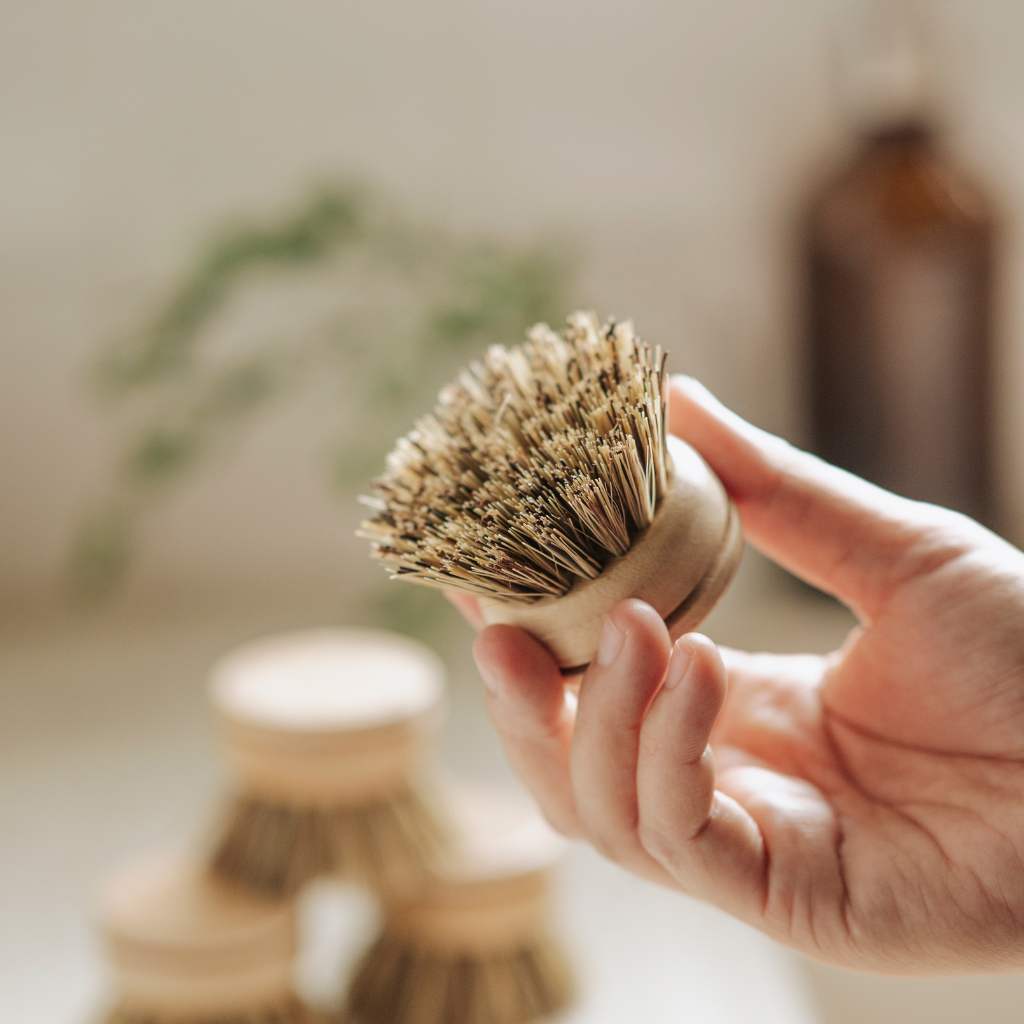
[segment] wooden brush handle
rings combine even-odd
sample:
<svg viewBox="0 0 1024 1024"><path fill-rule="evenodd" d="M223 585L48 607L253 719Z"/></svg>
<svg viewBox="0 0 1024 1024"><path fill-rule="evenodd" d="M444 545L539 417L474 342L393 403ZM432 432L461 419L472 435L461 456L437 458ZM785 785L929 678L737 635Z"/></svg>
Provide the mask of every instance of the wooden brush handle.
<svg viewBox="0 0 1024 1024"><path fill-rule="evenodd" d="M239 965L227 972L165 962L141 963L121 956L113 958L113 986L118 1005L128 1011L172 1020L218 1018L285 1004L293 992L292 968L290 964L263 964Z"/></svg>
<svg viewBox="0 0 1024 1024"><path fill-rule="evenodd" d="M599 577L579 584L563 596L526 605L482 599L480 603L484 622L510 624L524 628L549 648L566 675L580 672L591 660L597 647L604 615L619 602L632 596L650 603L668 623L677 636L695 627L713 607L729 582L743 550L738 518L719 480L695 450L675 437L668 437L668 449L672 464L672 476L651 525L635 540L629 552L608 564Z"/></svg>

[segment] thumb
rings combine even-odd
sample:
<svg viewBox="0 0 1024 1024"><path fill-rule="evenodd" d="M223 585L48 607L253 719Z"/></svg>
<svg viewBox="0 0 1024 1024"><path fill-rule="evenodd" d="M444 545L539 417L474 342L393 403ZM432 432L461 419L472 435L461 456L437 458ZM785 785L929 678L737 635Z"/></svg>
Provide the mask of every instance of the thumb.
<svg viewBox="0 0 1024 1024"><path fill-rule="evenodd" d="M672 432L693 446L715 471L738 508L747 538L761 551L807 581L835 595L868 619L899 583L914 573L926 534L936 521L934 508L897 496L827 463L750 424L725 407L695 379L675 376L669 386L669 418Z"/></svg>

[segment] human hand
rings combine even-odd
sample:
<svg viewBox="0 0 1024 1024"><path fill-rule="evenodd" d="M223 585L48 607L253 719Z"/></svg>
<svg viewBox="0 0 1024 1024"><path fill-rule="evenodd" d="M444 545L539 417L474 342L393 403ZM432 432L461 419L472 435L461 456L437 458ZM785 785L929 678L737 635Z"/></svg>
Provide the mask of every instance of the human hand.
<svg viewBox="0 0 1024 1024"><path fill-rule="evenodd" d="M1024 966L1024 554L961 515L894 496L816 459L743 422L693 380L675 379L670 392L671 429L698 450L718 474L738 507L748 540L790 570L846 602L860 620L841 649L827 656L753 654L722 649L696 633L672 643L661 617L641 601L624 601L607 617L598 656L583 678L578 699L567 693L555 662L540 644L513 626L482 629L474 651L488 690L488 708L512 763L556 829L585 840L636 874L708 900L792 947L833 963L890 971L986 970ZM469 619L480 625L472 598L452 597Z"/></svg>

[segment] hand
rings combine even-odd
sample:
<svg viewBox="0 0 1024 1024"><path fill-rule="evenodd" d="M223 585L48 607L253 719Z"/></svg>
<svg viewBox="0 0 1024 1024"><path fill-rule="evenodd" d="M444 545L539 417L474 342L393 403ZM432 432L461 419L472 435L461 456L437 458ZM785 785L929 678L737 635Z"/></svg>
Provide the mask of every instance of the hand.
<svg viewBox="0 0 1024 1024"><path fill-rule="evenodd" d="M705 637L691 633L672 644L660 616L639 601L625 601L608 615L597 658L584 676L577 704L547 651L522 630L496 625L482 630L474 647L493 719L511 761L556 829L585 840L634 873L703 898L813 957L846 965L896 971L996 969L1024 966L1024 555L975 523L949 511L899 498L807 455L738 419L693 380L676 379L670 393L671 428L696 448L719 475L739 509L748 540L795 573L847 603L860 621L841 649L827 656L754 654L718 649ZM472 599L454 597L468 617L479 622Z"/></svg>

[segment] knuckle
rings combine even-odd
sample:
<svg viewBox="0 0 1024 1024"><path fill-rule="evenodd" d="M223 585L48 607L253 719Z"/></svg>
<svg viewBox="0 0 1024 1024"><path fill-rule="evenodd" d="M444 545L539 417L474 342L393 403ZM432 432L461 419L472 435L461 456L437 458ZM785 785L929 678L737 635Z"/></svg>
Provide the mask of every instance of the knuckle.
<svg viewBox="0 0 1024 1024"><path fill-rule="evenodd" d="M614 837L604 832L596 833L591 830L588 834L588 839L592 846L605 857L610 860L617 861L622 857L622 844Z"/></svg>
<svg viewBox="0 0 1024 1024"><path fill-rule="evenodd" d="M642 821L638 828L638 837L642 846L647 853L658 861L664 864L671 863L677 853L680 840L677 830L657 821Z"/></svg>
<svg viewBox="0 0 1024 1024"><path fill-rule="evenodd" d="M914 522L910 532L918 547L928 550L942 552L954 552L967 550L975 545L984 531L980 524L963 513L937 505L921 502L912 502L914 509Z"/></svg>
<svg viewBox="0 0 1024 1024"><path fill-rule="evenodd" d="M505 708L491 705L491 717L496 729L506 740L517 744L542 745L558 741L560 736L560 722L553 716L545 716L538 713L532 708Z"/></svg>
<svg viewBox="0 0 1024 1024"><path fill-rule="evenodd" d="M974 534L979 527L962 514L936 508L934 521L920 527L916 535L906 539L888 567L890 589L894 590L915 580L931 576L970 553L977 543ZM955 522L962 518L963 523Z"/></svg>
<svg viewBox="0 0 1024 1024"><path fill-rule="evenodd" d="M912 501L911 506L915 512L915 517L923 530L939 535L949 534L954 535L961 535L966 532L974 525L974 521L964 514L943 506L923 501Z"/></svg>
<svg viewBox="0 0 1024 1024"><path fill-rule="evenodd" d="M591 845L606 858L618 863L622 863L634 858L638 847L638 842L634 830L617 825L597 828L591 827L587 829L587 838Z"/></svg>
<svg viewBox="0 0 1024 1024"><path fill-rule="evenodd" d="M570 839L575 839L579 837L580 831L573 815L565 810L541 804L540 809L542 816L550 828L565 838Z"/></svg>
<svg viewBox="0 0 1024 1024"><path fill-rule="evenodd" d="M638 748L638 757L642 760L651 759L653 760L658 759L665 749L665 744L664 737L655 735L653 730L642 730L639 735Z"/></svg>

